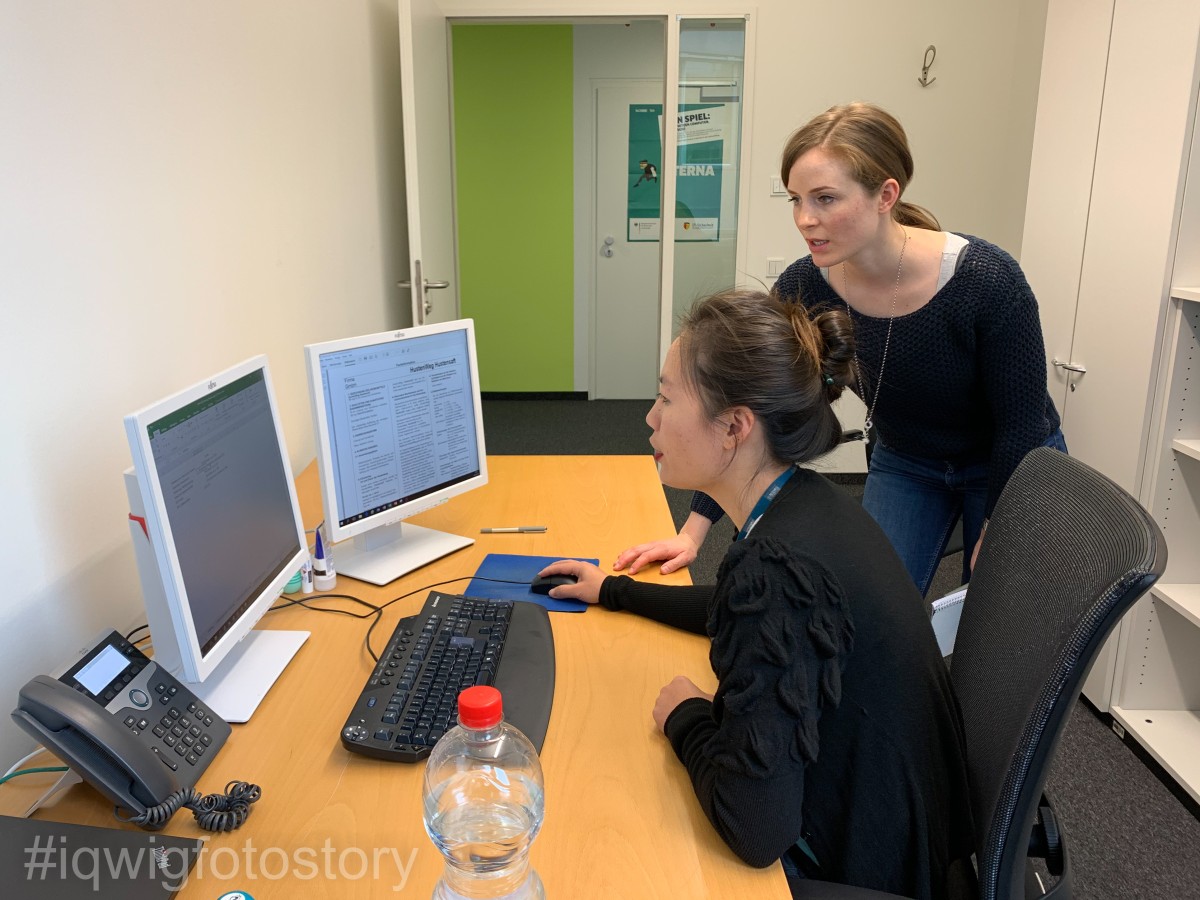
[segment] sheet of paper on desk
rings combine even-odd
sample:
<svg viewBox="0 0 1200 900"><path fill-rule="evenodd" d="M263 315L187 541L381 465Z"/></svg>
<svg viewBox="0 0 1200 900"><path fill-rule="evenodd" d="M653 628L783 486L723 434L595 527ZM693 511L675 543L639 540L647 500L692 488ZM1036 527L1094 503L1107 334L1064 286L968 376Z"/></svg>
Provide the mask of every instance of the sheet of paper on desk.
<svg viewBox="0 0 1200 900"><path fill-rule="evenodd" d="M534 594L528 585L544 567L565 558L578 559L598 565L598 559L589 559L581 557L555 557L492 553L486 556L462 594L469 596L513 600L524 600L537 602L551 612L584 612L589 604L576 600L558 600L545 595ZM484 579L498 579L493 581Z"/></svg>

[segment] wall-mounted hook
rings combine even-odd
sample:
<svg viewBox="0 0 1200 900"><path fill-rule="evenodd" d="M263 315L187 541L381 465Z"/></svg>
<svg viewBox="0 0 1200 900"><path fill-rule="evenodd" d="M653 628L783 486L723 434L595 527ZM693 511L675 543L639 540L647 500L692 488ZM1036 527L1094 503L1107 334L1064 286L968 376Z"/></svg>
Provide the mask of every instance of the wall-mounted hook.
<svg viewBox="0 0 1200 900"><path fill-rule="evenodd" d="M929 71L936 57L936 47L932 44L927 47L924 57L921 76L917 79L924 88L936 81L936 77L932 78L929 77Z"/></svg>

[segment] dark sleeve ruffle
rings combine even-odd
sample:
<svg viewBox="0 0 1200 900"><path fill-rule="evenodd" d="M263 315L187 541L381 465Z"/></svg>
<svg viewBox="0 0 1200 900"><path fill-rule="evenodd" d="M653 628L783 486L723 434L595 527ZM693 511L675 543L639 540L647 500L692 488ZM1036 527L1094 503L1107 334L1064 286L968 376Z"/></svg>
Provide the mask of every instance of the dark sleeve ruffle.
<svg viewBox="0 0 1200 900"><path fill-rule="evenodd" d="M817 758L820 749L818 725L822 711L837 706L841 699L841 674L853 646L854 628L847 602L837 581L823 564L773 539L751 537L734 545L723 562L706 627L712 640L710 660L720 683L707 716L696 707L668 720L667 735L687 768L703 809L730 847L749 863L763 866L778 858L800 835L805 765Z"/></svg>

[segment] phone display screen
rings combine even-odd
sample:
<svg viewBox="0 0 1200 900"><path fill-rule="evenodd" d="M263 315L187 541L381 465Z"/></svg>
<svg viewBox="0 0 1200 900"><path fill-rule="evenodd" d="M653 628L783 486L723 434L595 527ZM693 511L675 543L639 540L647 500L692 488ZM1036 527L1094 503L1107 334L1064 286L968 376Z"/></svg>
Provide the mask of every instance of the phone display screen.
<svg viewBox="0 0 1200 900"><path fill-rule="evenodd" d="M94 658L89 661L72 677L93 695L100 695L114 679L121 675L129 664L129 659L113 646L107 645Z"/></svg>

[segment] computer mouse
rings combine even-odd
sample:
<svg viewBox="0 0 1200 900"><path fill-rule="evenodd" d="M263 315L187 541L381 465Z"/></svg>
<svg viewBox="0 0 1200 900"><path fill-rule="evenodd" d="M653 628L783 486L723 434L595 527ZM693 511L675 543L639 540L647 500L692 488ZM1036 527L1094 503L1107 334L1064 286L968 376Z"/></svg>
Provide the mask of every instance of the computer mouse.
<svg viewBox="0 0 1200 900"><path fill-rule="evenodd" d="M548 594L552 588L563 585L572 585L578 582L577 576L566 574L552 574L535 578L531 583L531 592L538 594Z"/></svg>

